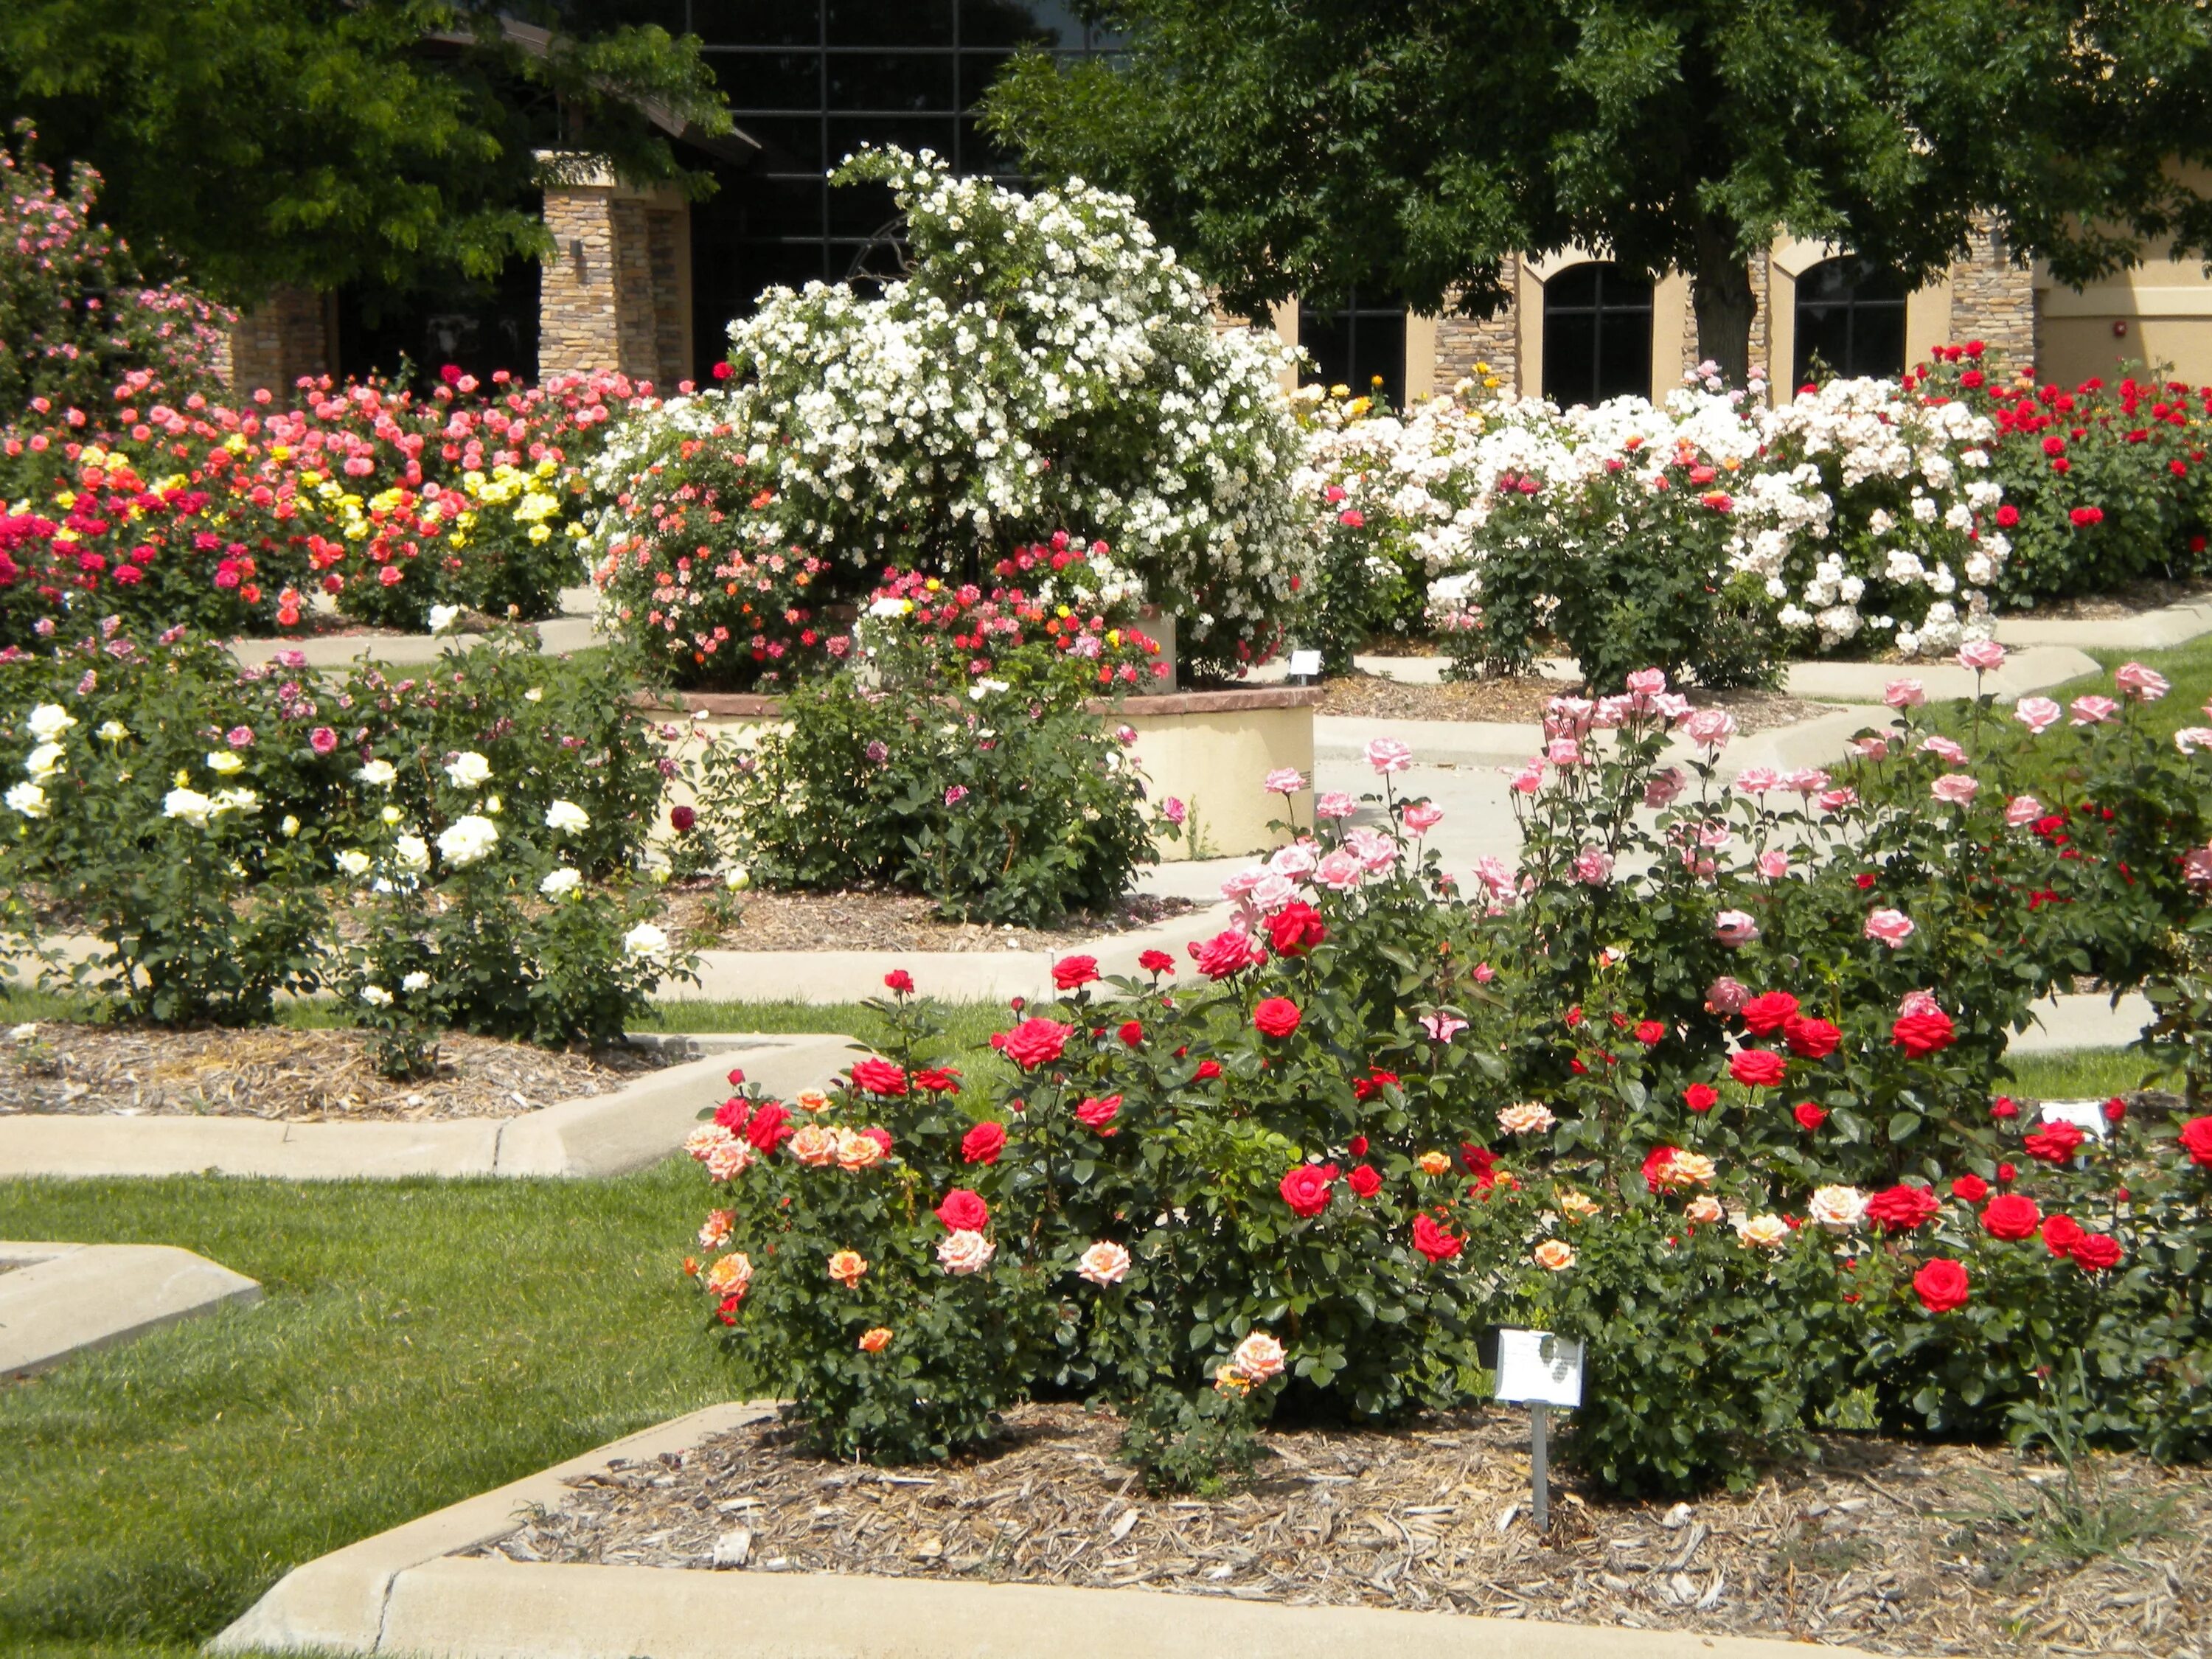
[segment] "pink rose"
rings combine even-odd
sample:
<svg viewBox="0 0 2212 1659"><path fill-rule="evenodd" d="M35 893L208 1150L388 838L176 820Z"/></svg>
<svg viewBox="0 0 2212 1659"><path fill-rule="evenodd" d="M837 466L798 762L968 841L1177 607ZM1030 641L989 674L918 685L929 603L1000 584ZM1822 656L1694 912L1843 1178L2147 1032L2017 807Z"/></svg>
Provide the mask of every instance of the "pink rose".
<svg viewBox="0 0 2212 1659"><path fill-rule="evenodd" d="M1914 922L1901 912L1893 908L1882 908L1873 911L1867 919L1863 929L1865 937L1881 941L1892 949L1900 946L1916 930Z"/></svg>
<svg viewBox="0 0 2212 1659"><path fill-rule="evenodd" d="M1407 806L1401 817L1407 830L1418 836L1424 836L1443 819L1443 812L1432 805L1424 802Z"/></svg>
<svg viewBox="0 0 2212 1659"><path fill-rule="evenodd" d="M2184 854L2181 862L2185 884L2194 887L2212 886L2212 846L2191 849Z"/></svg>
<svg viewBox="0 0 2212 1659"><path fill-rule="evenodd" d="M2075 700L2070 706L2073 726L2087 726L2110 720L2118 709L2119 705L2111 699L2098 696L2087 696Z"/></svg>
<svg viewBox="0 0 2212 1659"><path fill-rule="evenodd" d="M1693 743L1715 751L1725 746L1736 732L1736 722L1725 710L1705 708L1692 713L1683 728Z"/></svg>
<svg viewBox="0 0 2212 1659"><path fill-rule="evenodd" d="M1745 769L1737 777L1734 785L1737 791L1760 797L1777 787L1780 781L1779 775L1771 768L1756 767Z"/></svg>
<svg viewBox="0 0 2212 1659"><path fill-rule="evenodd" d="M329 726L318 726L310 731L309 740L311 748L317 755L330 755L339 746L337 734Z"/></svg>
<svg viewBox="0 0 2212 1659"><path fill-rule="evenodd" d="M937 1255L940 1264L947 1272L957 1275L973 1274L988 1267L995 1254L995 1246L980 1231L961 1231L950 1233L938 1246Z"/></svg>
<svg viewBox="0 0 2212 1659"><path fill-rule="evenodd" d="M1789 867L1788 854L1779 851L1769 851L1759 855L1758 867L1762 876L1769 879L1780 879L1787 874Z"/></svg>
<svg viewBox="0 0 2212 1659"><path fill-rule="evenodd" d="M1962 806L1971 803L1979 787L1978 781L1969 775L1952 772L1936 779L1930 786L1931 795L1939 801Z"/></svg>
<svg viewBox="0 0 2212 1659"><path fill-rule="evenodd" d="M1959 650L1957 659L1960 665L1978 673L1996 670L2002 666L2006 659L2006 652L2003 647L1993 640L1983 640L1968 642Z"/></svg>
<svg viewBox="0 0 2212 1659"><path fill-rule="evenodd" d="M2115 673L2116 684L2127 696L2137 701L2147 702L2157 701L2171 690L2169 681L2157 672L2137 662L2130 662L2122 665Z"/></svg>
<svg viewBox="0 0 2212 1659"><path fill-rule="evenodd" d="M1357 805L1350 794L1341 792L1332 792L1321 796L1315 805L1317 817L1330 819L1340 819L1350 817L1357 811Z"/></svg>
<svg viewBox="0 0 2212 1659"><path fill-rule="evenodd" d="M1545 757L1551 764L1559 767L1573 766L1582 763L1583 757L1577 739L1572 737L1554 738L1548 743Z"/></svg>
<svg viewBox="0 0 2212 1659"><path fill-rule="evenodd" d="M1626 677L1626 691L1639 699L1648 698L1664 691L1666 688L1666 674L1655 667L1632 672Z"/></svg>
<svg viewBox="0 0 2212 1659"><path fill-rule="evenodd" d="M2025 827L2044 816L2043 805L2035 796L2025 794L2008 799L2004 819L2009 827Z"/></svg>
<svg viewBox="0 0 2212 1659"><path fill-rule="evenodd" d="M1918 747L1920 752L1931 753L1950 764L1955 765L1964 763L1967 757L1966 750L1954 740L1939 734L1932 734L1923 738Z"/></svg>
<svg viewBox="0 0 2212 1659"><path fill-rule="evenodd" d="M1832 812L1839 811L1856 804L1858 799L1856 791L1848 787L1821 791L1817 799L1818 804L1824 811Z"/></svg>
<svg viewBox="0 0 2212 1659"><path fill-rule="evenodd" d="M1363 826L1351 830L1346 836L1342 849L1358 858L1367 873L1377 873L1389 869L1395 863L1398 856L1398 844L1392 836L1376 829Z"/></svg>
<svg viewBox="0 0 2212 1659"><path fill-rule="evenodd" d="M1288 878L1271 872L1261 877L1251 888L1249 895L1252 903L1263 912L1272 913L1283 908L1297 896L1297 888Z"/></svg>
<svg viewBox="0 0 2212 1659"><path fill-rule="evenodd" d="M2014 708L2014 718L2027 726L2033 734L2040 735L2060 720L2063 711L2056 702L2046 697L2031 696L2020 699Z"/></svg>
<svg viewBox="0 0 2212 1659"><path fill-rule="evenodd" d="M1577 879L1585 884L1596 886L1605 884L1611 878L1614 861L1611 855L1595 847L1586 847L1580 851L1574 860L1573 868Z"/></svg>
<svg viewBox="0 0 2212 1659"><path fill-rule="evenodd" d="M1714 933L1716 938L1723 945L1733 947L1746 944L1759 936L1759 929L1755 920L1749 914L1735 909L1724 909L1716 916Z"/></svg>
<svg viewBox="0 0 2212 1659"><path fill-rule="evenodd" d="M1919 680L1913 678L1901 678L1887 684L1884 689L1883 702L1893 709L1922 706L1926 701L1924 684Z"/></svg>
<svg viewBox="0 0 2212 1659"><path fill-rule="evenodd" d="M1263 781L1263 787L1266 792L1289 795L1296 793L1306 787L1306 779L1294 768L1279 768L1268 772Z"/></svg>
<svg viewBox="0 0 2212 1659"><path fill-rule="evenodd" d="M1645 806L1656 810L1663 808L1680 796L1686 787L1686 777L1680 768L1671 766L1655 772L1645 786L1644 797Z"/></svg>
<svg viewBox="0 0 2212 1659"><path fill-rule="evenodd" d="M1467 1029L1468 1021L1443 1012L1422 1016L1420 1021L1431 1040L1440 1042L1449 1042L1458 1031Z"/></svg>
<svg viewBox="0 0 2212 1659"><path fill-rule="evenodd" d="M1314 873L1315 879L1322 885L1337 892L1349 892L1358 888L1364 876L1364 868L1360 859L1348 850L1340 848L1328 853L1319 860Z"/></svg>
<svg viewBox="0 0 2212 1659"><path fill-rule="evenodd" d="M1166 797L1162 805L1162 815L1170 823L1179 826L1185 823L1188 816L1187 805L1178 797Z"/></svg>
<svg viewBox="0 0 2212 1659"><path fill-rule="evenodd" d="M1499 769L1510 776L1510 789L1524 795L1532 795L1540 792L1542 786L1542 760L1537 759L1532 761L1517 773L1510 773L1509 769Z"/></svg>
<svg viewBox="0 0 2212 1659"><path fill-rule="evenodd" d="M1855 738L1849 745L1865 760L1876 761L1886 759L1891 751L1889 737L1881 733Z"/></svg>
<svg viewBox="0 0 2212 1659"><path fill-rule="evenodd" d="M1079 1259L1079 1275L1087 1281L1103 1287L1119 1283L1126 1277L1131 1265L1130 1253L1121 1244L1109 1241L1102 1241L1091 1245Z"/></svg>
<svg viewBox="0 0 2212 1659"><path fill-rule="evenodd" d="M1705 1003L1708 1011L1724 1016L1740 1012L1752 998L1747 988L1732 977L1722 976L1715 980L1708 988Z"/></svg>
<svg viewBox="0 0 2212 1659"><path fill-rule="evenodd" d="M2185 756L2191 755L2207 748L2212 748L2212 727L2183 727L2174 733L2174 741L2178 750Z"/></svg>
<svg viewBox="0 0 2212 1659"><path fill-rule="evenodd" d="M1826 789L1830 782L1829 775L1820 769L1799 769L1784 774L1780 781L1782 787L1804 796L1811 796Z"/></svg>
<svg viewBox="0 0 2212 1659"><path fill-rule="evenodd" d="M1411 750L1403 743L1391 738L1376 738L1366 744L1364 753L1367 762L1376 773L1386 775L1405 771L1410 768L1413 757Z"/></svg>
<svg viewBox="0 0 2212 1659"><path fill-rule="evenodd" d="M1269 859L1267 868L1271 872L1295 881L1311 874L1317 866L1318 859L1311 842L1302 840L1279 848Z"/></svg>

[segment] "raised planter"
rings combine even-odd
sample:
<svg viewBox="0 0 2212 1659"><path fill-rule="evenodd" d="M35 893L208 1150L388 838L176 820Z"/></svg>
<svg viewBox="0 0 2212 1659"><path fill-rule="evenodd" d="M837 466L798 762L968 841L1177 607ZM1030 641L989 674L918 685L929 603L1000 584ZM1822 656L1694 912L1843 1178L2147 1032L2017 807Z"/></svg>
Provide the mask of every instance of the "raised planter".
<svg viewBox="0 0 2212 1659"><path fill-rule="evenodd" d="M258 1283L189 1251L171 1246L0 1242L0 1378L29 1376L75 1355L119 1345L169 1324L228 1305L256 1303L262 1294Z"/></svg>
<svg viewBox="0 0 2212 1659"><path fill-rule="evenodd" d="M1264 793L1259 782L1269 771L1288 768L1310 778L1315 758L1314 712L1322 696L1319 688L1263 685L1216 690L1170 692L1091 704L1094 712L1121 720L1138 733L1133 750L1156 800L1174 797L1186 803L1194 830L1159 847L1164 861L1242 854L1273 846L1283 839L1269 824L1285 815L1282 798ZM690 717L695 727L738 732L774 724L783 717L780 698L754 694L684 693L665 714ZM1299 817L1311 822L1310 790L1294 798Z"/></svg>
<svg viewBox="0 0 2212 1659"><path fill-rule="evenodd" d="M787 1094L826 1083L854 1052L850 1038L832 1035L714 1034L648 1039L686 1044L702 1056L647 1074L612 1092L574 1099L513 1116L455 1119L427 1122L294 1122L225 1116L19 1115L0 1119L0 1176L149 1176L198 1173L298 1180L392 1179L420 1176L605 1176L651 1164L677 1151L697 1123L697 1113L722 1097L724 1074L734 1063L773 1093Z"/></svg>

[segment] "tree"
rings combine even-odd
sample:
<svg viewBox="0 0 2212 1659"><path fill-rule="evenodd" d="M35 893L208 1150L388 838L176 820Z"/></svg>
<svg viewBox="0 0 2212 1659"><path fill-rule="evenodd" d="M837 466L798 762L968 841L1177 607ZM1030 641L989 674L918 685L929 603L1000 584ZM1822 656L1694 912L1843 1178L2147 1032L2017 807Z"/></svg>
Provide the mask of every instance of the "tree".
<svg viewBox="0 0 2212 1659"><path fill-rule="evenodd" d="M1918 283L1965 250L1974 216L1993 214L2013 258L2045 257L2059 280L2076 283L2113 272L2170 238L2177 257L2212 253L2212 204L2185 171L2212 159L2212 19L2198 0L1116 0L1126 56L1061 70L1040 55L1018 60L990 95L988 121L1042 177L1079 174L1126 191L1239 308L1361 288L1398 292L1415 308L1487 313L1503 299L1502 259L1589 245L1637 273L1688 272L1701 353L1741 381L1755 305L1745 261L1780 232L1844 246Z"/></svg>
<svg viewBox="0 0 2212 1659"><path fill-rule="evenodd" d="M730 126L695 39L673 40L657 26L605 25L622 5L541 5L540 27L483 0L11 0L0 9L0 112L33 123L43 155L94 167L103 178L102 211L150 267L178 266L222 299L251 303L276 283L398 292L455 275L486 280L512 258L550 251L534 205L538 148L605 155L625 179L700 182L679 165L668 135L688 125L709 140ZM580 14L576 28L562 29L564 9Z"/></svg>

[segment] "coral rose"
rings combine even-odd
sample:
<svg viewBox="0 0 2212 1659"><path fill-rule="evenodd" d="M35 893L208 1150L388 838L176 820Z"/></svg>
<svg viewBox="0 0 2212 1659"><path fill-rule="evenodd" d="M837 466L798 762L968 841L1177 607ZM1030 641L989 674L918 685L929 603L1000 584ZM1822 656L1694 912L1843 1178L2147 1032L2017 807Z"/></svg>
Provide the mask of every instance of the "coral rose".
<svg viewBox="0 0 2212 1659"><path fill-rule="evenodd" d="M836 1133L836 1158L839 1167L849 1172L857 1172L880 1164L888 1154L887 1133L880 1132L841 1130Z"/></svg>
<svg viewBox="0 0 2212 1659"><path fill-rule="evenodd" d="M1725 1218L1726 1210L1720 1201L1711 1195L1701 1194L1685 1206L1685 1219L1700 1224L1714 1224Z"/></svg>
<svg viewBox="0 0 2212 1659"><path fill-rule="evenodd" d="M1780 1055L1766 1050L1747 1049L1740 1051L1730 1058L1729 1074L1739 1083L1750 1087L1772 1086L1783 1081L1786 1072L1786 1062Z"/></svg>
<svg viewBox="0 0 2212 1659"><path fill-rule="evenodd" d="M1273 1038L1285 1037L1297 1029L1301 1019L1300 1011L1295 1004L1286 998L1266 998L1254 1010L1253 1024L1263 1035Z"/></svg>
<svg viewBox="0 0 2212 1659"><path fill-rule="evenodd" d="M1304 1219L1319 1214L1329 1205L1333 1181L1322 1165L1300 1164L1285 1174L1279 1186L1279 1194L1295 1215Z"/></svg>
<svg viewBox="0 0 2212 1659"><path fill-rule="evenodd" d="M1925 1309L1931 1313L1947 1313L1964 1305L1970 1298L1970 1280L1965 1267L1958 1261L1936 1257L1924 1263L1914 1276L1912 1287Z"/></svg>
<svg viewBox="0 0 2212 1659"><path fill-rule="evenodd" d="M2034 1201L2022 1194L2006 1194L1991 1200L1980 1214L1981 1224L1994 1237L2013 1241L2023 1240L2036 1232L2042 1214Z"/></svg>
<svg viewBox="0 0 2212 1659"><path fill-rule="evenodd" d="M1131 1255L1125 1247L1112 1241L1100 1241L1091 1245L1079 1258L1078 1272L1081 1278L1097 1285L1105 1286L1119 1283L1126 1277L1131 1265Z"/></svg>
<svg viewBox="0 0 2212 1659"><path fill-rule="evenodd" d="M1561 1239L1546 1239L1532 1250L1532 1258L1537 1264L1553 1272L1563 1272L1575 1264L1576 1254L1572 1247Z"/></svg>
<svg viewBox="0 0 2212 1659"><path fill-rule="evenodd" d="M742 1253L733 1253L719 1258L707 1272L703 1282L708 1291L719 1297L735 1298L744 1297L753 1275L753 1267L748 1256Z"/></svg>
<svg viewBox="0 0 2212 1659"><path fill-rule="evenodd" d="M871 1353L879 1352L888 1346L892 1339L893 1334L889 1328L877 1327L864 1332L858 1340L858 1347L862 1352Z"/></svg>
<svg viewBox="0 0 2212 1659"><path fill-rule="evenodd" d="M933 1212L949 1231L981 1231L988 1225L989 1217L988 1207L978 1194L969 1189L953 1188Z"/></svg>
<svg viewBox="0 0 2212 1659"><path fill-rule="evenodd" d="M1417 1161L1417 1164L1423 1173L1432 1177L1443 1176L1450 1170L1450 1158L1442 1151L1432 1151L1423 1153Z"/></svg>
<svg viewBox="0 0 2212 1659"><path fill-rule="evenodd" d="M962 1139L961 1150L963 1161L970 1164L993 1164L997 1161L1006 1142L1006 1133L1004 1125L995 1121L984 1121L975 1124Z"/></svg>
<svg viewBox="0 0 2212 1659"><path fill-rule="evenodd" d="M849 1249L842 1249L832 1254L828 1259L827 1267L829 1275L833 1280L848 1288L855 1287L869 1270L869 1263L858 1253Z"/></svg>
<svg viewBox="0 0 2212 1659"><path fill-rule="evenodd" d="M937 1255L939 1264L950 1273L960 1275L973 1274L988 1267L995 1254L995 1246L979 1231L962 1230L950 1233L938 1246Z"/></svg>

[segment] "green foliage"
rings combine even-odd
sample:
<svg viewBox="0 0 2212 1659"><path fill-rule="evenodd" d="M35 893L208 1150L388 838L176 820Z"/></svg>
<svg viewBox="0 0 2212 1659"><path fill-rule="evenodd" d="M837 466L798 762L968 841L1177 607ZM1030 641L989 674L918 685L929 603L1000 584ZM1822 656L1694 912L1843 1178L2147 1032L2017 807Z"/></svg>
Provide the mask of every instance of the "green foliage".
<svg viewBox="0 0 2212 1659"><path fill-rule="evenodd" d="M1753 308L1743 260L1781 232L1850 247L1917 282L1948 266L1977 212L1993 210L2014 252L2048 258L2061 282L2105 275L2142 245L2176 233L2184 256L2212 248L2212 207L2169 163L2206 158L2190 116L2212 76L2212 48L2200 16L2159 0L1912 0L1874 8L1734 0L1692 8L1653 0L1590 6L1576 0L1504 0L1382 14L1354 0L1125 0L1114 12L1131 37L1127 56L1060 70L1040 54L1019 63L991 94L988 121L1039 175L1079 174L1127 191L1242 312L1299 295L1400 292L1416 309L1486 312L1503 299L1503 259L1599 246L1631 270L1694 274L1701 352L1741 384Z"/></svg>
<svg viewBox="0 0 2212 1659"><path fill-rule="evenodd" d="M1119 1449L1121 1455L1140 1472L1146 1491L1154 1496L1173 1493L1213 1497L1249 1479L1264 1452L1255 1431L1250 1396L1243 1391L1206 1390L1194 1396L1164 1389L1151 1392L1128 1411Z"/></svg>
<svg viewBox="0 0 2212 1659"><path fill-rule="evenodd" d="M142 249L178 260L210 289L239 301L258 299L276 283L397 292L451 274L487 280L510 259L551 251L535 201L538 147L604 155L626 179L685 179L669 140L642 112L648 102L711 133L728 131L727 118L695 39L672 40L657 25L615 26L566 3L526 9L557 31L538 48L507 24L521 15L472 1L219 0L180 9L135 0L25 0L0 14L0 112L33 118L57 154L92 164L106 180L106 210L113 223Z"/></svg>

